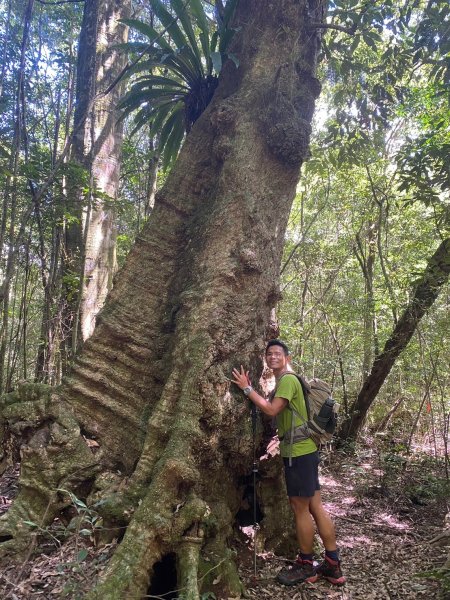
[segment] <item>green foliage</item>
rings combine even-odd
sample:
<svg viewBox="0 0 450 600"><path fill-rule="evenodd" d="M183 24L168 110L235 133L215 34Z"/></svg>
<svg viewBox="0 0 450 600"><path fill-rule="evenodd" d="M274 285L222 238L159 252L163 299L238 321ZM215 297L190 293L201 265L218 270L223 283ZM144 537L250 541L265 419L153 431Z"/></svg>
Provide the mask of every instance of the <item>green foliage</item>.
<svg viewBox="0 0 450 600"><path fill-rule="evenodd" d="M450 569L443 567L415 574L419 577L432 580L440 581L442 592L442 596L443 600L447 598L450 593Z"/></svg>
<svg viewBox="0 0 450 600"><path fill-rule="evenodd" d="M449 10L448 2L437 0L424 5L418 4L388 2L359 4L349 0L332 3L330 14L332 24L345 28L347 32L332 30L324 45L324 68L332 86L330 99L335 107L335 113L329 124L328 135L324 141L331 145L339 144L343 146L338 156L339 165L349 159L364 165L365 151L376 130L386 130L402 109L403 103L407 103L410 92L418 78L425 77L434 88L434 94L448 99L450 66L448 34ZM432 163L441 161L448 149L437 143L425 143L424 139L423 150L425 155L429 148L433 153ZM445 129L445 124L435 121L439 129ZM444 176L441 165L440 180ZM419 158L411 163L419 164ZM408 150L405 146L405 159Z"/></svg>
<svg viewBox="0 0 450 600"><path fill-rule="evenodd" d="M76 510L77 517L71 520L67 528L67 532L86 537L90 539L93 543L96 530L101 529L102 525L102 518L98 512L98 510L105 501L100 500L88 506L84 501L78 498L74 493L64 489L60 489L57 491L68 496L71 502L71 506Z"/></svg>
<svg viewBox="0 0 450 600"><path fill-rule="evenodd" d="M414 281L433 252L440 238L440 221L435 210L420 203L406 203L408 196L399 194L397 188L401 173L395 170L396 151L402 140L402 130L398 130L400 143L396 141L390 156L382 139L374 133L364 151L364 164L355 163L349 156L344 160L341 146L323 147L322 140L327 134L326 126L317 132L312 159L305 165L298 196L294 203L286 238L282 286L283 300L278 313L282 335L288 339L294 351L294 359L305 373L323 378L334 384L334 396L343 404L345 391L350 402L360 390L364 352L364 327L367 305L367 290L361 267L355 256L356 237L360 238L366 256L371 243L375 243L373 290L378 348L382 348L394 325L394 315L399 315L409 299ZM427 373L433 366L421 353L419 341L415 337L392 372L389 387L382 391L367 424L380 421L392 404L393 399L404 395L408 400L407 406L412 418L401 421L405 436L409 436L423 391L417 377L418 367ZM445 323L446 292L425 320L421 332L430 348L431 357L437 365L448 341L448 327ZM432 392L437 422L442 423L445 409L439 403L439 387L449 380L446 368L443 364ZM424 428L432 426L426 414L421 420ZM376 351L373 331L371 337L372 359ZM368 241L375 230L374 242Z"/></svg>
<svg viewBox="0 0 450 600"><path fill-rule="evenodd" d="M223 21L218 29L211 31L209 21L200 0L170 0L169 4L174 14L169 12L161 0L151 0L151 7L164 30L159 32L147 23L134 19L123 21L146 38L146 42L131 42L124 45L125 49L138 55L133 67L128 71L128 76L135 75L130 88L119 106L124 109L123 118L136 111L134 119L134 132L149 122L151 134L159 138L159 150L162 156L164 169L168 167L177 156L184 137L209 103L217 86L218 75L226 58L231 58L237 64L237 59L226 51L235 31L228 26L237 0L230 0L227 5Z"/></svg>
<svg viewBox="0 0 450 600"><path fill-rule="evenodd" d="M69 302L76 297L79 291L80 279L80 274L69 270L66 271L62 278L62 284L66 294L66 298Z"/></svg>
<svg viewBox="0 0 450 600"><path fill-rule="evenodd" d="M73 492L63 489L59 489L58 492L67 496L70 501L69 506L74 510L76 514L66 527L60 520L58 523L43 527L37 523L29 520L24 520L23 523L41 535L50 539L60 547L61 541L73 535L89 539L92 544L95 540L95 532L102 528L102 518L97 511L104 502L101 500L88 506L85 502L77 497ZM86 558L88 553L86 549L81 549L77 557L77 562L82 562Z"/></svg>
<svg viewBox="0 0 450 600"><path fill-rule="evenodd" d="M410 122L414 119L416 127L411 130L398 154L397 159L401 184L398 189L407 193L411 200L418 200L427 204L441 205L440 209L445 211L445 206L448 202L450 190L450 166L448 158L450 151L450 109L447 98L440 93L445 87L429 84L420 87L416 86L411 88L407 101L402 108L402 113L407 114Z"/></svg>
<svg viewBox="0 0 450 600"><path fill-rule="evenodd" d="M436 70L433 66L447 64L448 2L422 4L372 3L360 4L351 0L342 0L331 5L330 23L338 28L327 32L322 67L327 77L322 96L324 121L316 126L311 159L304 170L300 195L294 205L287 235L283 273L283 300L279 314L283 333L290 341L304 371L335 383L335 396L345 403L354 399L362 383L364 362L371 361L382 348L410 297L418 275L448 229L449 185L449 104L444 69ZM432 358L437 363L448 341L448 328L441 319L448 302L444 294L426 318L421 333L430 349L426 357L418 339L414 338L392 372L388 389L382 391L368 422L380 420L390 408L393 397L407 397L411 418L402 422L403 433L409 436L423 393L417 379L417 367L429 374ZM437 382L431 391L439 428L443 428L448 401L441 399ZM419 434L431 426L428 413L420 418ZM368 287L367 267L369 256L372 262L371 291ZM449 380L445 366L439 373L441 387ZM426 41L421 33L424 19L429 33ZM418 53L419 38L423 43L422 51Z"/></svg>

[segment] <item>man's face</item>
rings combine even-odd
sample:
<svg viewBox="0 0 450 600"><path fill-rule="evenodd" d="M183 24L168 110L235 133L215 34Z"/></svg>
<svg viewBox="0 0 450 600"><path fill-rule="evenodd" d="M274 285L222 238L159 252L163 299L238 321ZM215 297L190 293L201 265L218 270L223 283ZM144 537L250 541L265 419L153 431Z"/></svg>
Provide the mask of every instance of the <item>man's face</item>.
<svg viewBox="0 0 450 600"><path fill-rule="evenodd" d="M268 348L266 352L266 361L269 368L273 370L278 370L286 368L288 361L288 357L285 353L283 347L277 345L273 345Z"/></svg>

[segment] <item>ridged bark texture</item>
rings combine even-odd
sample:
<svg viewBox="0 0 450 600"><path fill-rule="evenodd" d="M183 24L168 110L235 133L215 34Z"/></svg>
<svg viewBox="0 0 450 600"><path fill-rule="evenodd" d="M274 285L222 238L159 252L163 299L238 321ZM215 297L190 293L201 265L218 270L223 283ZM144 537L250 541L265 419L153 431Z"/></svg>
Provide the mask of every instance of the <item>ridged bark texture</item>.
<svg viewBox="0 0 450 600"><path fill-rule="evenodd" d="M289 0L240 0L235 23L240 27L232 50L239 58L239 68L227 63L214 98L189 135L177 163L157 199L148 226L143 231L115 283L96 328L59 395L87 438L95 438L100 447L95 456L100 473L91 487L91 498L110 498L103 508L111 526L129 522L125 536L110 564L105 581L91 593L91 598L140 598L146 593L153 566L163 556L173 552L178 556L179 581L184 583L187 598L199 598L196 572L211 572L200 583L221 598L239 596L241 589L228 546L247 477L252 466L251 435L248 404L229 381L231 367L244 363L257 377L271 310L278 297L278 276L285 229L302 162L308 155L310 124L320 85L314 72L321 34L309 24L323 21L325 3ZM277 467L264 466L266 477L257 485L263 516L261 535L276 545L283 538L283 526L291 518Z"/></svg>

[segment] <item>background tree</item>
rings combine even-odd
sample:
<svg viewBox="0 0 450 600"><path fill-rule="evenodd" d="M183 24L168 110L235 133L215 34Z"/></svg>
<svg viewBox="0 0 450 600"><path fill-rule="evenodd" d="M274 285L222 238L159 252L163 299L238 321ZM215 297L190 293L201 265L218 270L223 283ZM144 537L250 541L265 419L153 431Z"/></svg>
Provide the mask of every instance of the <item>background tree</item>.
<svg viewBox="0 0 450 600"><path fill-rule="evenodd" d="M112 279L116 266L115 201L118 193L122 138L122 130L116 105L123 92L123 83L117 81L125 64L125 58L115 46L127 40L127 29L119 20L128 16L130 6L128 2L103 3L99 0L87 0L84 4L84 11L79 44L75 110L73 127L75 131L70 155L71 163L82 168L83 178L78 169L68 180L67 214L69 218L65 226L65 244L62 293L63 309L63 327L67 333L64 341L66 360L70 361L83 341L94 331L96 316L103 304L107 293L112 288Z"/></svg>

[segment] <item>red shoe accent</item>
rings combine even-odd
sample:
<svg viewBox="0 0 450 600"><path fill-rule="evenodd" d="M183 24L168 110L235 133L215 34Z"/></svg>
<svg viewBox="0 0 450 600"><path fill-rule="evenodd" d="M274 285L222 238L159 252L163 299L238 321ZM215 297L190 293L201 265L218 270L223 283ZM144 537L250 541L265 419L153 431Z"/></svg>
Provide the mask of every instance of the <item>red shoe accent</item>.
<svg viewBox="0 0 450 600"><path fill-rule="evenodd" d="M345 575L343 577L342 571L340 567L340 561L335 561L326 556L324 561L321 563L317 569L317 574L325 578L326 580L335 585L343 585L346 581Z"/></svg>

